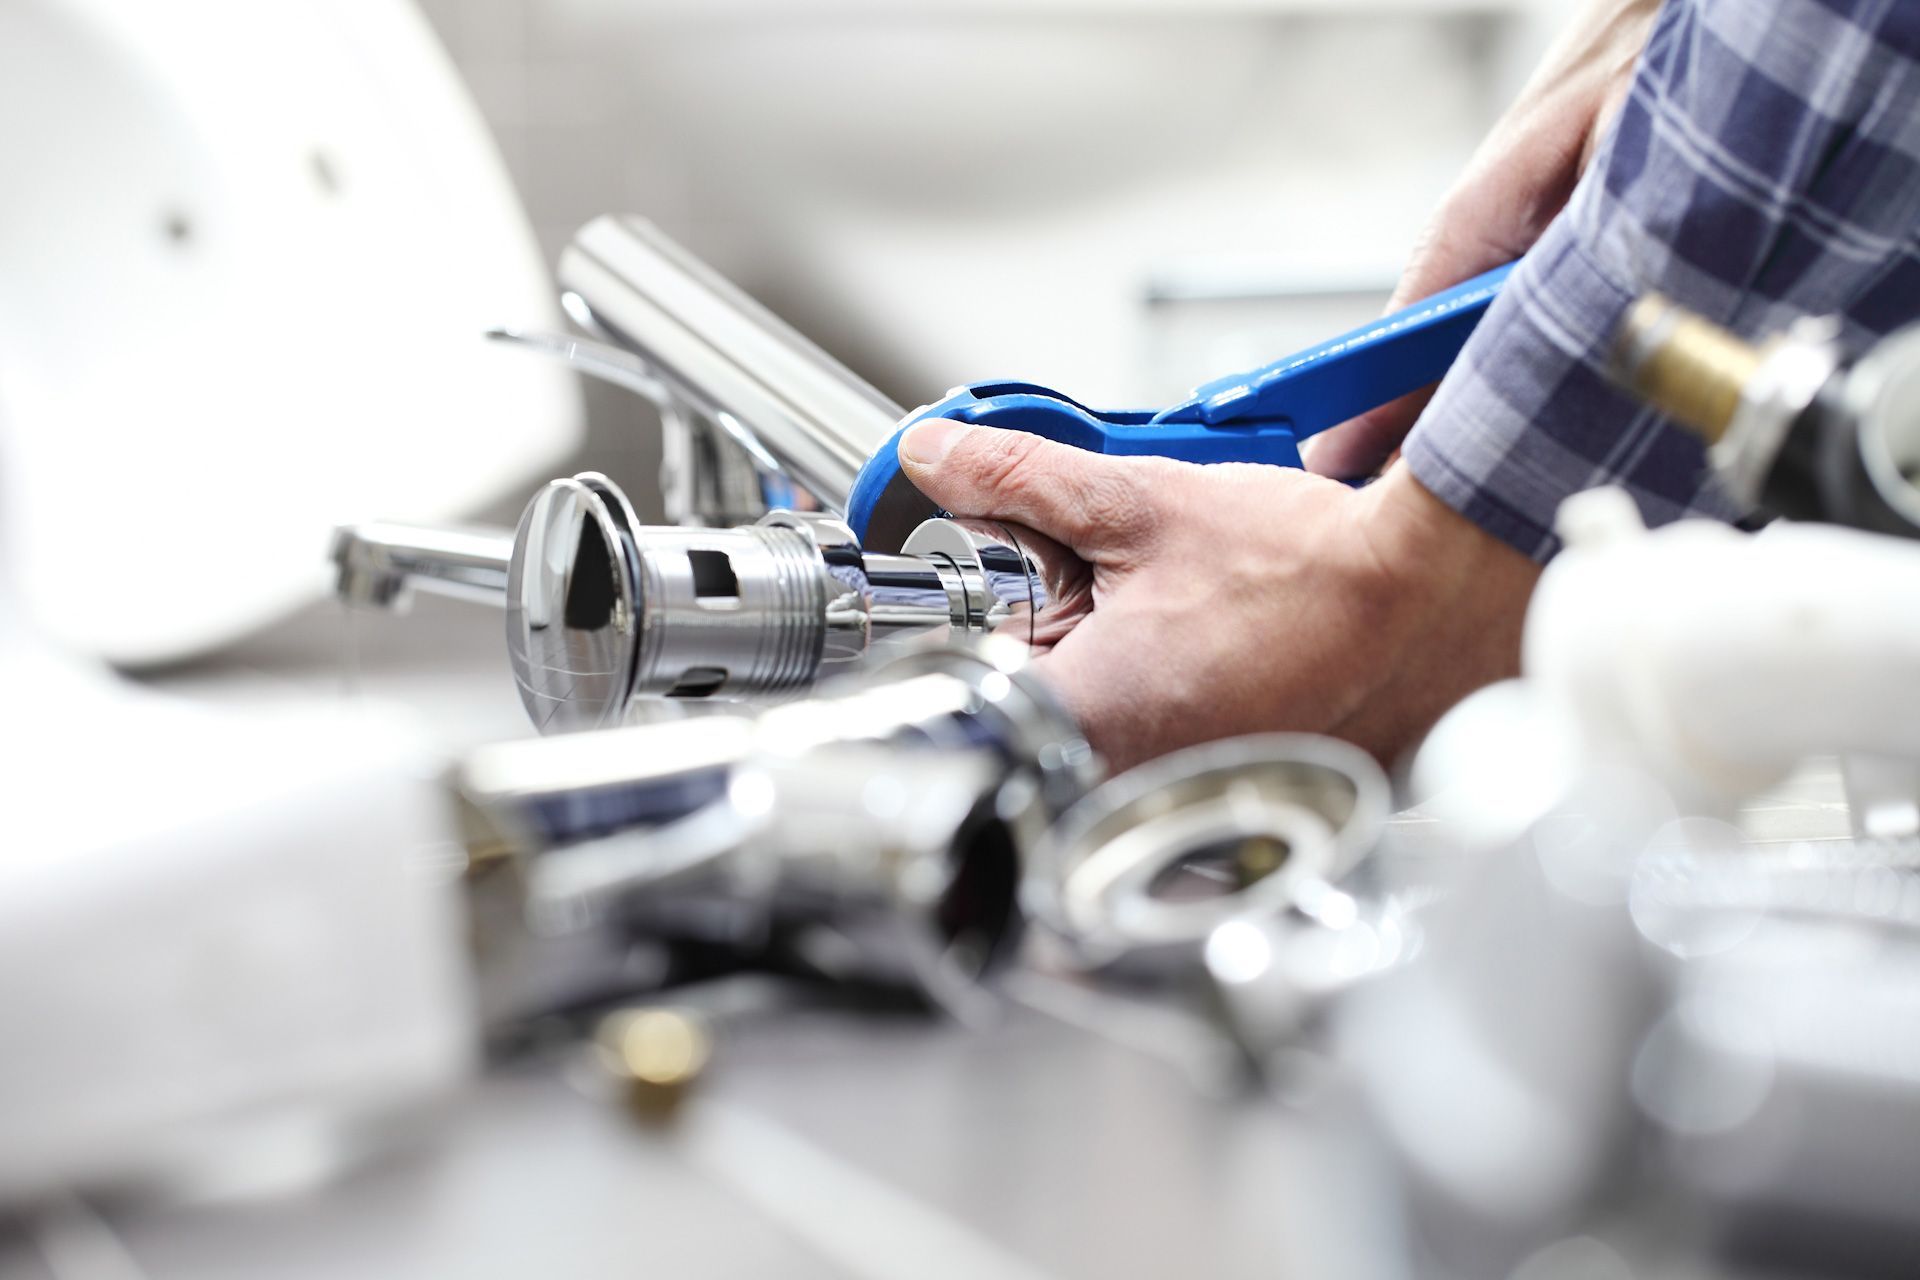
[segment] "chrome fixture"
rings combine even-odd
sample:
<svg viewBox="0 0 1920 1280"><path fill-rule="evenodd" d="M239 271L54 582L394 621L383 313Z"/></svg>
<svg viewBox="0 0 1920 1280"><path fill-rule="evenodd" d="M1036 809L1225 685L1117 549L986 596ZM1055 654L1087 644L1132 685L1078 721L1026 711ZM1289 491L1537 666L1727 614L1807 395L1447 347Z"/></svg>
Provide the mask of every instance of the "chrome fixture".
<svg viewBox="0 0 1920 1280"><path fill-rule="evenodd" d="M405 608L413 589L496 604L505 600L513 545L512 536L505 531L423 527L386 523L370 523L340 528L335 533L331 556L337 572L336 595L348 604L394 609Z"/></svg>
<svg viewBox="0 0 1920 1280"><path fill-rule="evenodd" d="M687 411L722 431L760 474L795 484L825 507L842 511L859 470L899 424L905 411L641 217L608 215L587 224L561 256L558 269L563 306L575 321L604 342L503 329L489 335L567 360L582 373L634 390L662 409L669 513L677 520L705 518L700 493L741 487L716 483L705 471L715 466L739 468L732 452L707 442ZM709 493L706 501L738 503L738 494Z"/></svg>
<svg viewBox="0 0 1920 1280"><path fill-rule="evenodd" d="M1056 598L1050 572L1084 578L1085 570L1059 549L1021 532L964 522L930 521L896 554L867 554L844 523L824 511L783 511L785 506L840 508L868 456L894 432L903 410L642 219L608 216L584 227L560 261L564 308L594 339L502 327L488 336L568 363L578 371L634 392L659 408L663 429L663 496L672 527L642 527L624 494L597 473L554 482L534 498L515 535L497 531L483 539L391 524L341 529L333 548L342 600L381 607L404 602L408 587L478 595L506 606L510 660L528 712L543 732L618 725L635 698L780 698L805 691L827 669L864 657L877 643L911 637L920 643L1014 626L1033 640L1036 616Z"/></svg>
<svg viewBox="0 0 1920 1280"><path fill-rule="evenodd" d="M1277 734L1226 740L1181 751L1110 780L1077 805L1048 836L1038 851L1029 887L1029 910L1068 943L1076 960L1085 967L1163 968L1196 962L1216 929L1232 920L1266 920L1291 913L1341 924L1353 911L1353 899L1336 887L1378 843L1391 807L1388 780L1370 756L1346 743L1307 735Z"/></svg>
<svg viewBox="0 0 1920 1280"><path fill-rule="evenodd" d="M1041 830L1092 784L1098 765L1074 724L1027 668L1021 646L988 640L982 646L911 654L828 695L749 716L722 715L492 746L470 755L452 781L473 867L510 867L515 914L481 913L512 950L520 924L537 939L600 929L757 957L775 954L835 977L912 984L946 1005L961 1005L1009 959L1022 923L1017 892L1026 855Z"/></svg>
<svg viewBox="0 0 1920 1280"><path fill-rule="evenodd" d="M605 478L590 475L552 483L536 497L522 520L509 585L507 644L523 703L543 732L619 724L632 698L784 697L806 692L826 668L863 658L878 644L1000 631L1031 643L1037 617L1049 602L1047 568L1008 529L953 521L929 521L898 556L865 554L838 520L819 514L775 513L758 525L726 530L634 529L630 507Z"/></svg>
<svg viewBox="0 0 1920 1280"><path fill-rule="evenodd" d="M1086 600L1085 565L1048 540L997 525L955 520L927 521L898 555L863 552L840 520L821 513L774 512L757 525L715 530L640 526L624 494L607 477L589 473L549 483L531 502L515 535L450 535L392 525L342 529L334 542L341 596L347 601L391 605L410 584L440 590L455 582L506 606L508 654L527 712L544 733L620 724L634 698L779 698L804 693L824 674L880 650L1002 631L1027 643L1044 642L1070 611L1051 605Z"/></svg>

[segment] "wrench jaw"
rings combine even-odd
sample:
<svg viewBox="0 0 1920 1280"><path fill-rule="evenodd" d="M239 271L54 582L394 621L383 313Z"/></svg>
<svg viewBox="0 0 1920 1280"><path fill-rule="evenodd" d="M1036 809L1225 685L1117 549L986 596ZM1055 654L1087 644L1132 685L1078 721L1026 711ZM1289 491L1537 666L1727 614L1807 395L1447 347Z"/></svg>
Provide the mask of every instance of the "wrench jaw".
<svg viewBox="0 0 1920 1280"><path fill-rule="evenodd" d="M899 442L911 427L929 419L946 418L999 428L1020 430L1096 452L1108 452L1105 443L1116 426L1144 425L1151 415L1143 413L1101 414L1058 392L1034 384L1001 380L973 383L953 388L942 400L912 411L866 463L848 494L847 521L867 549L890 554L900 552L911 535L927 521L945 515L938 505L919 491L907 476L899 458Z"/></svg>
<svg viewBox="0 0 1920 1280"><path fill-rule="evenodd" d="M942 514L937 505L915 488L900 461L899 444L907 429L927 419L946 418L997 429L1019 431L1090 452L1115 456L1156 455L1198 463L1247 462L1296 467L1301 463L1290 424L1286 419L1236 421L1224 428L1191 418L1173 419L1147 411L1095 411L1058 392L1024 383L986 382L957 388L941 401L913 412L866 463L848 494L847 521L870 550L892 553L925 521Z"/></svg>
<svg viewBox="0 0 1920 1280"><path fill-rule="evenodd" d="M914 486L899 465L893 442L889 442L886 455L893 472L866 513L862 545L871 552L898 553L904 548L907 540L921 525L942 515L941 509ZM856 522L854 526L858 533L862 526Z"/></svg>
<svg viewBox="0 0 1920 1280"><path fill-rule="evenodd" d="M942 515L940 508L917 489L907 477L899 457L899 445L906 432L918 423L931 418L957 416L976 400L972 388L958 386L939 402L924 406L906 415L897 428L875 451L861 469L847 494L846 519L863 549L889 554L899 553L912 533L925 521Z"/></svg>
<svg viewBox="0 0 1920 1280"><path fill-rule="evenodd" d="M1012 380L984 381L956 387L943 400L912 412L861 469L848 495L847 519L866 547L895 553L913 531L939 510L906 479L897 450L904 431L922 419L941 417L1023 431L1094 452L1113 455L1159 455L1199 464L1234 462L1300 467L1299 441L1443 378L1501 290L1513 267L1507 265L1405 309L1254 370L1233 374L1202 385L1187 400L1158 411L1096 411L1050 388Z"/></svg>

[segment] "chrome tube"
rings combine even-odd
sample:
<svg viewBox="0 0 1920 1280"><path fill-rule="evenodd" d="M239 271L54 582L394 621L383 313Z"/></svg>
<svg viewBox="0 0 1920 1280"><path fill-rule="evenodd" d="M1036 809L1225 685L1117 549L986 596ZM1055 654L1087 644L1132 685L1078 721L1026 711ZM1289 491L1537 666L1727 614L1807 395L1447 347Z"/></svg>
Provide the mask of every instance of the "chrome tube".
<svg viewBox="0 0 1920 1280"><path fill-rule="evenodd" d="M775 512L756 525L721 530L640 527L620 490L603 476L587 473L549 484L531 503L518 530L508 585L508 650L523 701L542 733L608 727L622 723L634 699L779 699L803 694L832 669L882 651L1004 631L1032 644L1041 618L1055 599L1084 597L1075 580L1086 567L1050 543L998 526L948 520L928 521L897 555L867 555L841 520L819 513Z"/></svg>
<svg viewBox="0 0 1920 1280"><path fill-rule="evenodd" d="M549 851L636 830L655 830L687 818L730 789L732 773L755 755L796 759L841 744L877 744L900 750L965 751L987 746L1001 758L1036 773L1057 813L1081 797L1096 766L1071 718L1028 668L1023 646L991 639L976 646L905 654L825 695L752 714L722 714L559 737L497 744L473 753L459 771L457 787L470 813L514 849Z"/></svg>
<svg viewBox="0 0 1920 1280"><path fill-rule="evenodd" d="M1002 763L984 749L917 756L868 745L835 744L799 758L752 757L729 770L727 788L704 807L675 822L526 857L520 879L526 923L541 937L604 928L635 937L737 953L745 963L776 956L843 980L918 988L940 1003L960 1007L977 987L996 978L1021 936L1016 892L1021 856L1043 823L1034 789L1013 785Z"/></svg>
<svg viewBox="0 0 1920 1280"><path fill-rule="evenodd" d="M910 984L950 1007L962 1004L1008 960L1022 921L1016 893L1026 852L1046 825L1090 785L1097 765L1071 720L1026 670L1018 646L912 655L837 695L779 708L756 718L725 716L496 745L470 755L451 781L473 866L516 866L515 875L490 878L520 894L521 923L537 937L610 927L643 938L736 951L747 959L775 950L833 976ZM493 929L512 935L495 912Z"/></svg>
<svg viewBox="0 0 1920 1280"><path fill-rule="evenodd" d="M345 603L391 609L404 608L413 589L504 606L515 538L509 531L424 527L385 523L369 523L339 528L334 535L331 557L337 571L336 594Z"/></svg>
<svg viewBox="0 0 1920 1280"><path fill-rule="evenodd" d="M830 508L842 511L859 469L897 427L904 410L640 217L607 215L585 226L562 256L557 271L572 314L634 357L690 405L732 433L760 465L785 475Z"/></svg>

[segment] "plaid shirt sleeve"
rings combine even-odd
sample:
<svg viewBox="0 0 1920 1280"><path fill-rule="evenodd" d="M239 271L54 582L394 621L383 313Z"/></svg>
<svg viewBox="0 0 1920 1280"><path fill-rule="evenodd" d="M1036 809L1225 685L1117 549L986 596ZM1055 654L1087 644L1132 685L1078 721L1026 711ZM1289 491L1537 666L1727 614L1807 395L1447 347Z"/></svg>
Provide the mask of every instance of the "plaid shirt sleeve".
<svg viewBox="0 0 1920 1280"><path fill-rule="evenodd" d="M1653 288L1737 332L1760 337L1809 312L1842 317L1844 342L1855 349L1920 315L1920 0L1667 0L1651 34L1619 121L1564 211L1511 278L1405 445L1406 460L1425 487L1490 532L1540 561L1558 551L1551 522L1562 499L1605 482L1625 486L1653 525L1689 515L1742 518L1707 474L1703 451L1690 436L1611 386L1605 372L1612 331L1633 298Z"/></svg>

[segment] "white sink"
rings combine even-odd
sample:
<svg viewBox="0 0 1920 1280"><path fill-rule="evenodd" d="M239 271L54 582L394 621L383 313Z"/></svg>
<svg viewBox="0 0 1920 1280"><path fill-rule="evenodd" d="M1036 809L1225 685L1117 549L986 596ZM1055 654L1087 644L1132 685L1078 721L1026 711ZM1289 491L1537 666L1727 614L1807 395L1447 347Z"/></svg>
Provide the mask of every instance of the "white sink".
<svg viewBox="0 0 1920 1280"><path fill-rule="evenodd" d="M327 532L337 522L371 516L425 520L459 516L541 478L576 446L582 418L570 376L481 341L489 323L558 324L546 274L492 143L437 43L407 0L8 0L0 15L0 377L0 511L27 615L70 645L127 665L172 661L227 642L324 590Z"/></svg>

